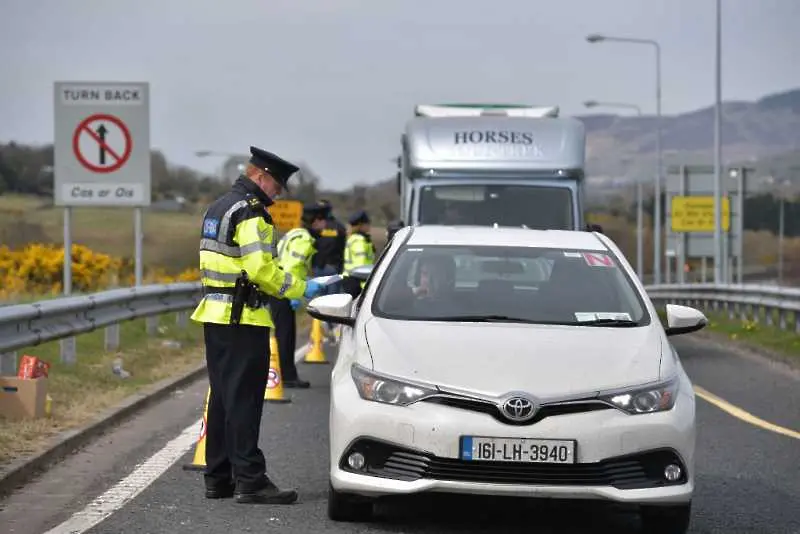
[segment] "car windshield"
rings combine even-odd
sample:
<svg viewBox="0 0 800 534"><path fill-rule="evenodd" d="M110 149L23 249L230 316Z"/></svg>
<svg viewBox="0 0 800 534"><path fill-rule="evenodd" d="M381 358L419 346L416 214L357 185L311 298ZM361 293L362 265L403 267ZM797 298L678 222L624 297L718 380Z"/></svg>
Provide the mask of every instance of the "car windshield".
<svg viewBox="0 0 800 534"><path fill-rule="evenodd" d="M419 219L421 224L445 224L491 226L495 224L502 226L523 226L533 229L574 229L572 195L570 188L539 185L443 185L422 187L419 206Z"/></svg>
<svg viewBox="0 0 800 534"><path fill-rule="evenodd" d="M520 322L590 326L636 326L648 324L650 319L640 295L613 255L609 253L583 250L523 247L475 246L407 246L400 250L380 281L373 307L375 316L404 320L472 321L483 322Z"/></svg>

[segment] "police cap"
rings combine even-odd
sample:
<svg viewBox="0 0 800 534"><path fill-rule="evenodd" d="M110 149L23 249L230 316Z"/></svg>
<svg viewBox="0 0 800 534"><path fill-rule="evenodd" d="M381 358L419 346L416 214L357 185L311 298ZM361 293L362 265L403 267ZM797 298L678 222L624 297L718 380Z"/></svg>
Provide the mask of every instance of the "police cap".
<svg viewBox="0 0 800 534"><path fill-rule="evenodd" d="M360 210L352 215L349 219L349 224L354 225L362 224L366 224L370 223L370 218L364 210Z"/></svg>
<svg viewBox="0 0 800 534"><path fill-rule="evenodd" d="M304 204L302 218L304 221L311 222L318 218L321 218L325 216L324 208L317 203L308 203Z"/></svg>
<svg viewBox="0 0 800 534"><path fill-rule="evenodd" d="M332 206L329 200L323 199L317 201L317 205L319 206L326 218L331 216L332 210Z"/></svg>
<svg viewBox="0 0 800 534"><path fill-rule="evenodd" d="M291 175L298 171L298 167L274 154L257 147L251 146L250 149L251 154L250 163L272 175L282 186L288 190L288 181Z"/></svg>

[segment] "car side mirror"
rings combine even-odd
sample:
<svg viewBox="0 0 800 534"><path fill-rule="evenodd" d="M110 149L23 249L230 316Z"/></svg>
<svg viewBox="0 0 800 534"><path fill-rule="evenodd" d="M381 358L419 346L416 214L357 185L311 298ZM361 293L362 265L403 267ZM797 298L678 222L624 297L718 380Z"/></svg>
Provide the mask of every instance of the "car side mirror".
<svg viewBox="0 0 800 534"><path fill-rule="evenodd" d="M351 317L353 298L350 294L344 293L325 295L317 297L308 302L306 309L307 313L312 317L321 321L349 326L353 327L355 320Z"/></svg>
<svg viewBox="0 0 800 534"><path fill-rule="evenodd" d="M706 316L700 310L690 307L672 304L666 304L667 327L665 330L667 336L680 335L693 332L698 331L705 327L708 323Z"/></svg>

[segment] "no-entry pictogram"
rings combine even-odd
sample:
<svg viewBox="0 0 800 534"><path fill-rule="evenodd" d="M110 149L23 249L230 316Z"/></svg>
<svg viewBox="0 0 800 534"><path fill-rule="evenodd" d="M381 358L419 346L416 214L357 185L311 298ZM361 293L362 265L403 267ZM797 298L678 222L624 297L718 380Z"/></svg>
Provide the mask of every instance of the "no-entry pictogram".
<svg viewBox="0 0 800 534"><path fill-rule="evenodd" d="M81 121L75 129L72 142L74 155L81 164L91 171L101 173L110 173L119 169L129 160L132 150L132 137L128 128L122 120L112 114L93 114Z"/></svg>

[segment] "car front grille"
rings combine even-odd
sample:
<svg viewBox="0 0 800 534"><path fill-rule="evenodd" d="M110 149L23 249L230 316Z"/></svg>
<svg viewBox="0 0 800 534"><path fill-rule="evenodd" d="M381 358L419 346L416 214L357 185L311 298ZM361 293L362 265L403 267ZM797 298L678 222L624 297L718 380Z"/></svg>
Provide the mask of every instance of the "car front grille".
<svg viewBox="0 0 800 534"><path fill-rule="evenodd" d="M428 479L448 481L529 485L574 486L608 486L620 489L639 489L686 483L686 468L675 452L669 449L663 449L614 458L592 463L558 464L535 464L508 462L467 461L458 459L438 457L428 453L408 449L372 439L362 439L355 442L342 457L341 468L351 472L405 481ZM663 476L664 468L670 464L677 464L681 469L682 476L674 482L667 482ZM361 470L351 469L347 463L348 455L358 451L365 456L365 465Z"/></svg>
<svg viewBox="0 0 800 534"><path fill-rule="evenodd" d="M576 401L567 403L551 404L546 404L540 407L533 418L527 421L519 422L512 421L505 417L497 405L486 401L454 396L435 396L426 398L423 402L433 403L486 414L491 416L498 421L513 426L520 426L531 425L541 421L546 418L554 416L589 412L593 411L615 409L607 404L596 400Z"/></svg>

